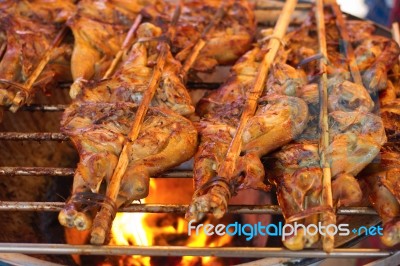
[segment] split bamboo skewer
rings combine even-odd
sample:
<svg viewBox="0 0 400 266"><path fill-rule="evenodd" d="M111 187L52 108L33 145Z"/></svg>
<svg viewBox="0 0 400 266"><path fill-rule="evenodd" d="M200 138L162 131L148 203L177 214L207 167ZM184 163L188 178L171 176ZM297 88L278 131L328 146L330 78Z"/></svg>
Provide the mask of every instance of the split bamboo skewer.
<svg viewBox="0 0 400 266"><path fill-rule="evenodd" d="M345 53L347 56L350 70L353 80L356 84L364 86L363 85L362 78L357 64L356 59L352 45L347 31L344 18L339 6L336 2L336 0L329 0L328 2L330 3L333 11L336 17L336 21L339 31L344 43Z"/></svg>
<svg viewBox="0 0 400 266"><path fill-rule="evenodd" d="M59 46L62 41L67 33L68 28L65 23L56 36L48 50L45 53L36 67L32 73L22 86L23 90L18 92L17 93L13 100L13 103L10 109L12 112L16 112L19 108L21 106L25 103L27 99L32 92L34 82L35 82L42 72L50 60L53 52L55 48Z"/></svg>
<svg viewBox="0 0 400 266"><path fill-rule="evenodd" d="M392 34L393 38L397 43L400 47L400 31L399 24L400 23L396 22L392 24ZM399 59L400 61L400 57L399 55Z"/></svg>
<svg viewBox="0 0 400 266"><path fill-rule="evenodd" d="M120 188L122 176L125 172L129 162L128 145L125 144L134 142L137 138L151 101L157 89L159 83L169 50L169 43L166 41L174 39L176 31L176 24L179 18L181 10L181 2L175 9L172 21L167 33L166 32L167 40L162 41L160 50L151 80L143 96L143 99L139 106L129 134L120 154L118 162L113 174L107 187L106 194L107 198L115 204ZM103 244L105 241L111 225L114 214L115 216L116 209L110 210L110 208L103 206L97 214L94 220L91 235L91 243L99 245Z"/></svg>
<svg viewBox="0 0 400 266"><path fill-rule="evenodd" d="M327 49L324 14L324 4L323 0L316 0L316 15L320 52L323 56L319 65L322 75L319 82L320 104L320 141L319 145L320 163L323 170L323 184L321 200L322 205L331 209L321 214L321 219L322 225L327 226L331 224L336 224L336 218L333 209L333 205L331 181L331 170L325 154L329 145L328 109L327 77L327 72L326 68L327 60ZM334 247L334 238L333 234L329 234L327 228L325 234L322 239L323 249L327 252L331 252Z"/></svg>
<svg viewBox="0 0 400 266"><path fill-rule="evenodd" d="M212 20L205 28L202 33L200 37L197 41L195 45L192 50L192 52L189 56L185 61L180 74L183 79L185 79L187 75L188 72L196 60L199 54L206 44L206 38L209 32L213 29L215 25L217 25L224 16L225 14L225 10L231 5L230 1L222 1L221 4Z"/></svg>
<svg viewBox="0 0 400 266"><path fill-rule="evenodd" d="M135 33L143 18L141 14L139 14L136 18L130 29L127 34L121 48L115 56L110 66L103 77L103 79L109 78L112 75L121 59L124 53L129 49L130 45Z"/></svg>
<svg viewBox="0 0 400 266"><path fill-rule="evenodd" d="M236 162L241 152L242 138L243 133L248 121L255 113L257 106L257 102L263 91L268 73L271 66L281 44L281 41L286 32L293 12L297 3L297 0L286 0L284 7L274 29L273 36L269 41L268 48L267 46L268 51L261 62L255 82L254 81L253 89L249 92L237 130L231 142L227 152L225 160L218 170L218 176L226 178L230 178L233 174L236 167Z"/></svg>

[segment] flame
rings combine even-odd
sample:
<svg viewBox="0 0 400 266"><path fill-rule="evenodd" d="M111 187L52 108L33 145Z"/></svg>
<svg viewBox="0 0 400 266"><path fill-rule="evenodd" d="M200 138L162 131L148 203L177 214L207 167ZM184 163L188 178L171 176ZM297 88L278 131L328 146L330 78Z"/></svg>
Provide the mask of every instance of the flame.
<svg viewBox="0 0 400 266"><path fill-rule="evenodd" d="M230 235L226 234L217 238L214 238L210 244L206 243L209 241L209 236L206 235L203 230L199 230L199 235L192 234L188 240L187 245L189 247L219 247L224 246L228 244L232 241L232 237ZM186 256L182 258L181 266L187 266L198 265L201 261L201 265L207 265L211 264L215 258L210 256L204 257L198 257ZM187 223L184 219L185 225L187 230ZM205 225L209 223L206 221ZM214 265L218 265L216 264L212 263Z"/></svg>
<svg viewBox="0 0 400 266"><path fill-rule="evenodd" d="M224 246L230 243L232 239L232 237L228 235L212 238L210 242L210 237L205 234L203 230L199 230L199 235L194 234L188 235L188 225L187 221L182 217L174 217L174 223L161 224L155 223L149 224L153 221L150 215L154 215L156 220L159 216L153 214L143 213L117 213L116 217L113 223L112 230L112 239L110 244L115 245L130 245L145 246L160 245L159 243L155 243L155 237L160 234L169 235L187 235L186 246L191 247L213 247ZM213 263L215 259L214 257L197 257L185 256L180 260L179 266L209 265L211 262L214 265L219 265ZM151 264L150 257L145 257L136 255L131 257L135 260L135 264L150 266ZM154 179L151 179L150 184L150 193L156 191L156 185Z"/></svg>
<svg viewBox="0 0 400 266"><path fill-rule="evenodd" d="M113 223L111 231L112 233L112 239L110 244L120 245L124 245L151 246L153 238L152 230L147 230L145 219L148 214L144 213L117 213ZM150 261L151 257L145 257L137 255L134 255L133 258L139 261L143 265L151 265ZM155 188L155 183L150 179L150 189ZM145 199L141 202L145 203Z"/></svg>

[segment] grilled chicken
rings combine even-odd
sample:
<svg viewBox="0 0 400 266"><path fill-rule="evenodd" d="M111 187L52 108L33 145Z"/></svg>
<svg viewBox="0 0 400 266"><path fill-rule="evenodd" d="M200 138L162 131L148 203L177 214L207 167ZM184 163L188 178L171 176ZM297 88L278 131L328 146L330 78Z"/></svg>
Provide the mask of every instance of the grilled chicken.
<svg viewBox="0 0 400 266"><path fill-rule="evenodd" d="M380 111L385 127L386 132L390 140L394 141L398 141L400 137L400 98L397 98L397 99L387 102L382 106Z"/></svg>
<svg viewBox="0 0 400 266"><path fill-rule="evenodd" d="M375 163L370 165L367 173L363 176L370 190L369 197L371 203L381 218L383 223L383 235L381 239L384 244L388 246L393 246L400 243L400 151L397 143L399 136L399 121L398 117L400 113L400 102L395 93L390 80L389 86L380 96L380 101L382 105L380 112L387 135L390 142L381 149L380 154Z"/></svg>
<svg viewBox="0 0 400 266"><path fill-rule="evenodd" d="M193 47L205 29L213 19L218 9L222 4L225 5L225 14L206 36L206 45L201 51L193 66L193 70L204 71L210 71L215 65L233 63L250 48L251 44L256 28L255 16L251 6L248 1L242 0L231 0L227 1L217 0L208 0L206 1L194 0L185 1L177 27L177 35L172 45L176 58L182 62L188 57L191 52ZM149 6L142 13L163 28L167 25L170 15L175 8L174 5L165 4L163 9L156 6Z"/></svg>
<svg viewBox="0 0 400 266"><path fill-rule="evenodd" d="M363 83L370 92L374 92L386 89L388 80L387 73L397 61L400 54L400 49L398 44L393 40L380 36L375 36L373 35L366 39L355 49L355 53L358 65L363 74L362 73Z"/></svg>
<svg viewBox="0 0 400 266"><path fill-rule="evenodd" d="M67 22L73 33L75 41L71 62L72 75L74 80L81 78L88 80L91 79L98 79L102 78L116 53L118 52L128 31L136 17L143 8L148 5L155 5L157 0L129 1L125 0L119 1L87 0L83 0L78 2L77 11L73 17Z"/></svg>
<svg viewBox="0 0 400 266"><path fill-rule="evenodd" d="M356 57L357 65L362 73L363 83L370 93L386 89L387 85L387 72L393 67L400 53L400 49L396 42L392 40L382 36L373 35L374 27L368 22L352 22L347 22L347 28L350 39L356 48L354 52ZM315 22L312 15L311 19L305 23L299 28L288 34L285 39L291 52L288 56L288 63L295 66L300 64L318 54L318 43L316 39L317 34ZM349 74L347 64L347 60L342 52L338 41L341 38L337 30L335 21L333 17L326 16L326 26L328 50L328 60L327 71L329 75L333 75L344 76L345 80L349 78ZM318 74L316 70L316 60L303 66L311 78Z"/></svg>
<svg viewBox="0 0 400 266"><path fill-rule="evenodd" d="M311 20L305 22L302 26L287 34L284 40L287 44L287 48L290 52L288 55L288 64L294 66L301 66L306 72L310 80L314 77L319 74L317 68L318 61L316 56L319 52L319 45L317 39L317 30L315 21ZM330 19L326 19L326 25L328 49L328 56L327 73L330 75L341 75L348 76L348 72L347 68L346 59L338 48L337 41L339 39L336 27L335 22Z"/></svg>
<svg viewBox="0 0 400 266"><path fill-rule="evenodd" d="M260 100L255 116L249 120L242 138L242 150L233 176L219 180L217 172L223 161L239 121L244 102L254 82L259 64L266 52L265 45L254 49L245 54L231 69L231 74L226 83L217 90L201 100L198 106L199 113L202 117L198 125L201 140L199 149L195 156L194 169L194 180L196 192L186 215L187 219L199 220L206 213L211 211L215 217L220 218L225 213L230 194L234 194L241 189L259 189L266 190L270 189L264 183L264 169L259 158L296 138L305 128L308 118L308 111L307 104L300 98L286 95L285 92L291 95L296 95L296 92L292 93L296 86L296 82L289 81L290 77L286 77L276 69L271 71L272 78L268 79L269 84L274 84L273 92L266 90ZM286 69L283 66L278 69Z"/></svg>
<svg viewBox="0 0 400 266"><path fill-rule="evenodd" d="M381 218L383 223L383 234L381 237L381 241L388 246L393 246L400 243L400 197L399 192L400 168L390 168L368 176L365 179L371 191L369 198L373 206Z"/></svg>
<svg viewBox="0 0 400 266"><path fill-rule="evenodd" d="M371 113L374 109L375 105L369 93L365 87L350 81L349 68L347 60L341 52L339 42L340 36L333 18L326 15L326 29L328 56L328 65L327 69L328 79L329 144L325 152L326 158L331 168L332 179L331 184L334 209L343 206L357 206L362 199L363 194L359 183L355 176L369 164L373 161L387 140L383 123L381 118ZM320 157L317 144L320 139L319 130L319 101L318 84L310 83L302 86L299 92L299 96L305 99L309 105L310 119L306 130L293 142L274 154L277 161L273 170L269 177L277 188L278 201L287 223L297 222L305 225L312 224L317 224L320 219L319 214L329 211L328 206L323 206L321 200L323 173L320 163ZM316 57L319 47L316 38L317 34L315 22L311 19L298 29L287 35L286 39L291 50L287 56L289 64L302 66L306 73L309 81L314 82L315 76L319 75ZM319 234L308 235L301 229L283 242L286 247L293 250L299 250L305 247L311 247L319 238ZM366 32L360 34L356 32L355 24L347 24L351 40L355 42L362 40L362 36L371 34L372 30L369 24L361 24L357 26L365 26Z"/></svg>
<svg viewBox="0 0 400 266"><path fill-rule="evenodd" d="M137 31L138 38L155 38L151 41L135 43L120 69L109 79L84 83L80 83L81 87L74 102L64 113L61 131L69 136L79 152L80 160L75 174L72 199L67 203L66 208L60 212L59 219L62 225L70 227L76 227L81 230L86 229L91 226L91 213L81 208L74 200L74 196L90 191L101 194L101 183L108 182L116 166L124 142L128 146L130 162L122 179L116 207L147 197L150 177L162 172L187 160L192 157L197 146L197 132L192 123L182 116L192 114L194 110L189 96L178 76L181 65L168 53L165 67L154 99L141 127L138 139L133 142L126 143L126 139L136 112L138 104L142 101L142 97L154 70L154 60L159 52L156 38L160 36L162 30L149 23L143 23Z"/></svg>
<svg viewBox="0 0 400 266"><path fill-rule="evenodd" d="M327 159L331 166L333 199L336 207L357 205L362 200L362 192L358 182L354 177L368 164L376 157L386 140L383 124L380 118L370 113L336 111L330 113L329 126L330 144L327 151ZM322 177L322 170L319 165L320 161L317 142L319 135L315 135L314 142L306 141L301 141L296 144L290 144L283 147L281 151L273 155L279 160L270 180L277 186L278 201L287 222L300 222L306 225L310 220L315 221L315 215L327 210L321 205ZM298 250L313 245L318 237L305 235L303 231L288 239L284 243L289 249Z"/></svg>
<svg viewBox="0 0 400 266"><path fill-rule="evenodd" d="M50 62L36 81L35 81L33 90L28 93L22 86L29 78L51 45L60 29L61 24L65 22L69 16L73 13L74 6L72 1L43 1L38 0L34 1L5 1L0 4L0 27L2 46L4 50L1 54L0 71L0 79L3 80L0 84L0 105L10 106L12 111L16 111L20 104L14 100L17 94L22 97L29 103L35 91L39 88L44 88L53 81L63 81L70 80L69 62L70 48L68 45L62 45L55 49L51 55Z"/></svg>
<svg viewBox="0 0 400 266"><path fill-rule="evenodd" d="M383 124L381 118L370 113L355 111L351 112L335 111L329 114L330 142L326 155L331 167L333 203L335 208L342 206L357 206L362 199L362 190L355 176L370 163L375 159L386 140ZM322 188L322 170L319 165L320 161L317 142L319 138L316 119L312 119L307 127L308 133L304 132L298 139L296 143L285 146L274 155L278 160L278 164L270 179L277 187L278 202L288 223L297 222L305 225L318 223L318 214L327 210L320 203ZM318 235L307 235L301 230L283 242L286 247L293 250L299 250L313 245L318 239Z"/></svg>
<svg viewBox="0 0 400 266"><path fill-rule="evenodd" d="M351 174L355 176L379 154L379 150L386 141L386 137L382 120L377 116L370 113L354 112L349 112L335 111L330 114L330 145L327 151L327 155L332 169L332 176L342 173Z"/></svg>
<svg viewBox="0 0 400 266"><path fill-rule="evenodd" d="M357 111L368 112L372 111L374 107L374 103L371 97L366 89L361 85L351 82L347 80L339 80L338 82L336 78L331 78L330 80L332 85L329 87L328 106L328 110L332 112L332 111L339 110L347 112L352 111Z"/></svg>

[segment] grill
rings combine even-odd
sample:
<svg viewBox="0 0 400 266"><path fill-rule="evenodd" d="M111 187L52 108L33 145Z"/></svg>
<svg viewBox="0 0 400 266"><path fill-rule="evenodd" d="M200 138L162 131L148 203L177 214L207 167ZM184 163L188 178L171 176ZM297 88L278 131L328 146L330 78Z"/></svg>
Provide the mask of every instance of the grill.
<svg viewBox="0 0 400 266"><path fill-rule="evenodd" d="M320 250L289 251L283 248L262 247L208 247L198 248L182 246L169 247L163 246L152 246L148 247L138 246L102 246L37 243L0 243L0 252L9 253L38 254L74 254L97 255L132 255L155 256L207 256L211 254L218 257L229 257L266 258L271 257L290 258L387 258L398 254L399 252L375 249L347 248L339 248L328 254ZM48 176L49 178L62 177L72 178L75 169L58 167L2 166L0 170L0 178L18 178L24 176ZM28 212L59 212L64 206L65 202L36 202L0 201L0 211L5 212L9 211ZM55 132L0 132L0 141L24 141L29 143L36 142L69 141L67 137L61 133ZM171 213L181 214L185 213L188 206L175 204L133 204L118 210L122 212ZM280 215L281 211L279 205L229 205L228 214L259 214ZM62 112L66 106L58 104L50 105L36 104L22 108L21 112ZM358 215L377 216L375 210L368 207L348 207L338 209L337 215ZM155 178L192 178L192 170L185 170L174 169ZM212 89L219 86L214 83L191 83L188 88L205 88Z"/></svg>
<svg viewBox="0 0 400 266"><path fill-rule="evenodd" d="M356 248L336 248L329 254L317 249L297 251L290 251L283 248L261 247L206 247L200 248L181 246L168 247L164 246L152 246L148 247L138 246L102 246L41 243L0 243L0 253L49 254L120 255L165 256L203 256L261 258L317 258L321 259L328 258L374 258L395 261L400 255L400 251ZM72 178L75 169L58 167L20 166L0 166L0 175L3 180L28 176L33 178L43 176L50 178L61 177ZM0 212L59 212L64 206L65 202L35 201L0 201ZM18 132L0 132L0 142L11 141L28 143L39 142L41 146L45 142L65 142L70 140L64 134L57 132ZM187 210L188 205L166 204L134 204L119 209L119 212L173 213L182 214ZM281 211L279 205L229 205L228 214L257 214L280 215ZM44 113L61 112L65 109L67 105L54 103L34 104L22 107L19 112L40 112ZM374 209L367 207L349 207L338 209L337 215L359 216L364 215L369 217L378 215ZM192 178L192 170L184 170L174 169L164 173L156 178ZM273 5L257 6L256 14L258 18L263 17L266 11L274 13L276 17L282 8ZM219 87L220 83L188 83L188 89L214 89ZM310 6L308 3L301 3L297 8L300 13L304 15L304 10L309 10ZM270 23L276 19L271 17L261 22ZM59 90L64 90L70 86L66 84L60 86Z"/></svg>

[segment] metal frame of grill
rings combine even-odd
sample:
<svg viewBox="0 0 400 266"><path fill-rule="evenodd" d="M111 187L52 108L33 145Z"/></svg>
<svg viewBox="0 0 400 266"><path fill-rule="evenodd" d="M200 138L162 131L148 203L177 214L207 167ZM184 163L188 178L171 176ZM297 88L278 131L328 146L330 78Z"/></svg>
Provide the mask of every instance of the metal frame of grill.
<svg viewBox="0 0 400 266"><path fill-rule="evenodd" d="M400 251L392 250L353 248L336 248L329 255L322 250L308 249L300 251L292 251L282 248L262 247L208 247L198 248L182 246L169 247L165 246L104 246L34 243L0 243L0 253L49 254L116 255L168 256L206 256L229 257L264 258L317 258L321 259L330 258L374 258L384 260L394 259L400 256ZM0 178L20 176L51 176L72 177L75 169L71 168L39 167L15 167L1 166L0 171ZM0 201L0 211L12 211L57 212L64 208L65 202L34 202ZM66 135L56 132L0 132L0 141L69 141ZM164 204L133 204L122 208L118 212L174 213L185 213L188 205ZM279 205L229 205L227 213L233 214L259 214L280 215L281 211ZM58 104L44 105L40 104L33 104L19 108L24 112L63 112L68 105ZM378 215L374 209L367 207L348 207L338 209L337 214L342 215ZM161 178L192 178L192 171L174 169L159 176ZM187 88L196 89L214 89L220 87L218 83L189 83ZM275 5L257 6L256 11L273 11L280 12L281 6ZM310 3L306 1L298 4L297 10L306 11L310 9ZM69 88L69 84L60 84L61 89ZM274 1L279 5L279 1Z"/></svg>

